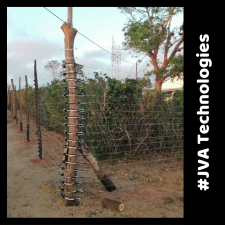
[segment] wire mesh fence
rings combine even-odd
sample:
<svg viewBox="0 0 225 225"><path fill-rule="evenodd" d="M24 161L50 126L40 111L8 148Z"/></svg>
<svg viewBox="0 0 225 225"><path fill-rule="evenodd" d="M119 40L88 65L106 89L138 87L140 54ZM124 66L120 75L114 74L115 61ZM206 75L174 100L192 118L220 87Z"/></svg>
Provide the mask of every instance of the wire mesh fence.
<svg viewBox="0 0 225 225"><path fill-rule="evenodd" d="M183 104L179 96L175 96L169 100L165 97L154 98L152 94L144 94L139 90L134 93L132 79L118 81L114 79L102 80L98 79L90 79L80 85L78 92L79 96L79 108L80 114L78 119L79 133L79 147L76 156L79 160L76 164L76 175L73 179L73 183L67 183L68 157L72 157L67 151L70 146L68 142L68 132L69 105L75 103L70 103L68 97L70 90L66 88L67 81L40 87L37 94L32 86L15 91L14 99L10 85L7 90L7 109L16 112L16 122L30 144L37 146L37 155L46 163L46 173L51 174L51 181L56 190L54 194L61 194L65 199L66 185L74 186L73 194L75 199L84 200L93 196L105 196L105 191L98 192L108 185L102 185L109 177L115 186L115 190L111 191L113 197L114 193L135 189L149 183L154 183L152 172L153 168L182 168L183 158ZM95 158L100 171L97 175L90 162L86 160L87 153ZM102 179L101 175L106 173L107 177ZM14 100L16 108L11 107ZM36 103L38 97L38 108ZM38 122L36 117L40 118Z"/></svg>

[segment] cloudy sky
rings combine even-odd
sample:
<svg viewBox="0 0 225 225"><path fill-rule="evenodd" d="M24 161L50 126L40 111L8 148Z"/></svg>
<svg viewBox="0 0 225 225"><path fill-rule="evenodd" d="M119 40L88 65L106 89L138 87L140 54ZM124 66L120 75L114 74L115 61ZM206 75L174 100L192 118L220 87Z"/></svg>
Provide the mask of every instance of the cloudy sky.
<svg viewBox="0 0 225 225"><path fill-rule="evenodd" d="M27 75L29 85L33 85L34 73L34 61L36 58L38 81L40 87L53 79L51 73L43 67L49 60L57 60L61 62L64 58L64 35L60 27L63 25L63 22L53 15L43 7L7 7L7 83L11 85L11 79L15 80L14 83L18 88L19 78L21 76L21 87L25 87L25 75ZM125 14L121 14L120 10L115 7L73 7L73 26L82 34L111 53L112 51L112 37L114 38L114 42L122 47L124 36L122 30L129 17ZM105 73L110 77L112 72L111 61L111 55L88 40L77 32L74 43L74 47L77 48L74 52L76 63L84 65L83 70L86 75L92 77L94 71ZM121 50L121 58L131 63L122 61L120 67L120 79L124 78L131 74L131 77L135 77L135 67L132 63L136 62L137 58L133 58L131 53ZM64 21L67 21L67 7L46 7ZM145 65L150 62L147 58L142 63L138 65L138 77L143 77L145 69L151 70L152 68ZM180 26L183 22L183 15L179 15L171 21L173 26ZM143 57L145 55L140 55L139 59Z"/></svg>

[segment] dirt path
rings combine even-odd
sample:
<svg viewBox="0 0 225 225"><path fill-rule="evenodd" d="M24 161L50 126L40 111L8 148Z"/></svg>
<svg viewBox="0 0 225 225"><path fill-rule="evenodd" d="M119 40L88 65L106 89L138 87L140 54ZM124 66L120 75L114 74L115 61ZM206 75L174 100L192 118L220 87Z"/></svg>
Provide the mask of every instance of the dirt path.
<svg viewBox="0 0 225 225"><path fill-rule="evenodd" d="M124 173L120 171L116 172L118 176L121 186L126 185L134 188L122 190L114 193L109 193L102 188L97 189L99 194L85 198L81 206L66 207L65 202L59 194L59 191L51 180L51 174L43 161L37 158L37 146L31 143L26 143L25 131L19 131L19 127L12 117L11 112L7 110L7 218L17 217L21 217L25 218L30 217L39 218L37 217L47 218L52 217L56 218L63 217L155 217L183 218L183 170L182 166L163 168L150 168L146 167L146 171L144 174ZM105 197L123 202L125 206L124 212L117 212L101 207L101 197Z"/></svg>

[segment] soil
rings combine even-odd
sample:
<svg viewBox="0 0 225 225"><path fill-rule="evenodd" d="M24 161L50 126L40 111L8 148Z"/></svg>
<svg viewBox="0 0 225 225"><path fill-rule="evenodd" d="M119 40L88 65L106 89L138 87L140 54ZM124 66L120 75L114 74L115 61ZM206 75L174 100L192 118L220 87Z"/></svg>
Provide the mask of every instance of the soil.
<svg viewBox="0 0 225 225"><path fill-rule="evenodd" d="M106 174L110 177L118 189L112 192L108 192L97 179L91 168L86 167L85 175L87 183L82 188L86 191L79 196L82 200L79 206L66 206L66 200L59 195L59 178L55 178L54 174L58 173L47 158L39 159L37 155L37 142L34 137L30 142L26 142L26 131L20 131L19 125L12 116L11 112L7 109L7 217L10 218L43 218L82 217L109 217L132 218L136 217L159 218L183 218L183 163L180 157L161 161L158 159L151 162L140 161L132 162L127 162L120 160L113 165L106 161L99 164L105 169ZM102 207L101 202L101 198L107 198L124 203L125 209L121 212L116 211ZM58 135L51 131L51 136L58 140Z"/></svg>

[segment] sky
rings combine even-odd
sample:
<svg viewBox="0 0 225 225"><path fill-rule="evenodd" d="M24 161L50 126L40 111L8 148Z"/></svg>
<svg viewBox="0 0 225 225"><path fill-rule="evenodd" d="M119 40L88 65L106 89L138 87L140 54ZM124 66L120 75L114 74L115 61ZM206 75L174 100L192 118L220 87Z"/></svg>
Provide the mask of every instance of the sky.
<svg viewBox="0 0 225 225"><path fill-rule="evenodd" d="M57 60L60 62L65 58L64 45L64 34L61 28L63 24L62 20L67 22L67 7L45 7L60 18L59 19L52 14L43 7L7 7L7 84L11 84L11 78L18 89L19 85L19 77L21 77L21 88L25 88L25 75L27 75L29 85L33 86L34 82L34 60L36 60L38 81L39 86L45 85L53 80L52 74L43 67L48 61ZM119 9L115 7L73 7L73 28L77 29L82 34L111 53L112 51L112 37L116 44L122 47L122 43L124 40L124 35L122 29L128 20L129 16L121 13ZM77 34L74 41L74 54L76 63L83 65L83 71L86 76L93 78L93 71L104 73L111 77L112 70L111 61L111 55L88 40L78 33ZM144 55L143 53L139 58L133 58L129 51L121 50L121 58L129 62L121 61L119 78L123 79L129 75L134 79L136 70L132 63L136 63L137 59L141 59ZM153 67L147 67L146 64L150 62L146 56L142 63L138 64L137 70L138 77L142 78L146 69L150 71ZM172 19L172 27L179 26L183 23L183 15L181 14Z"/></svg>

